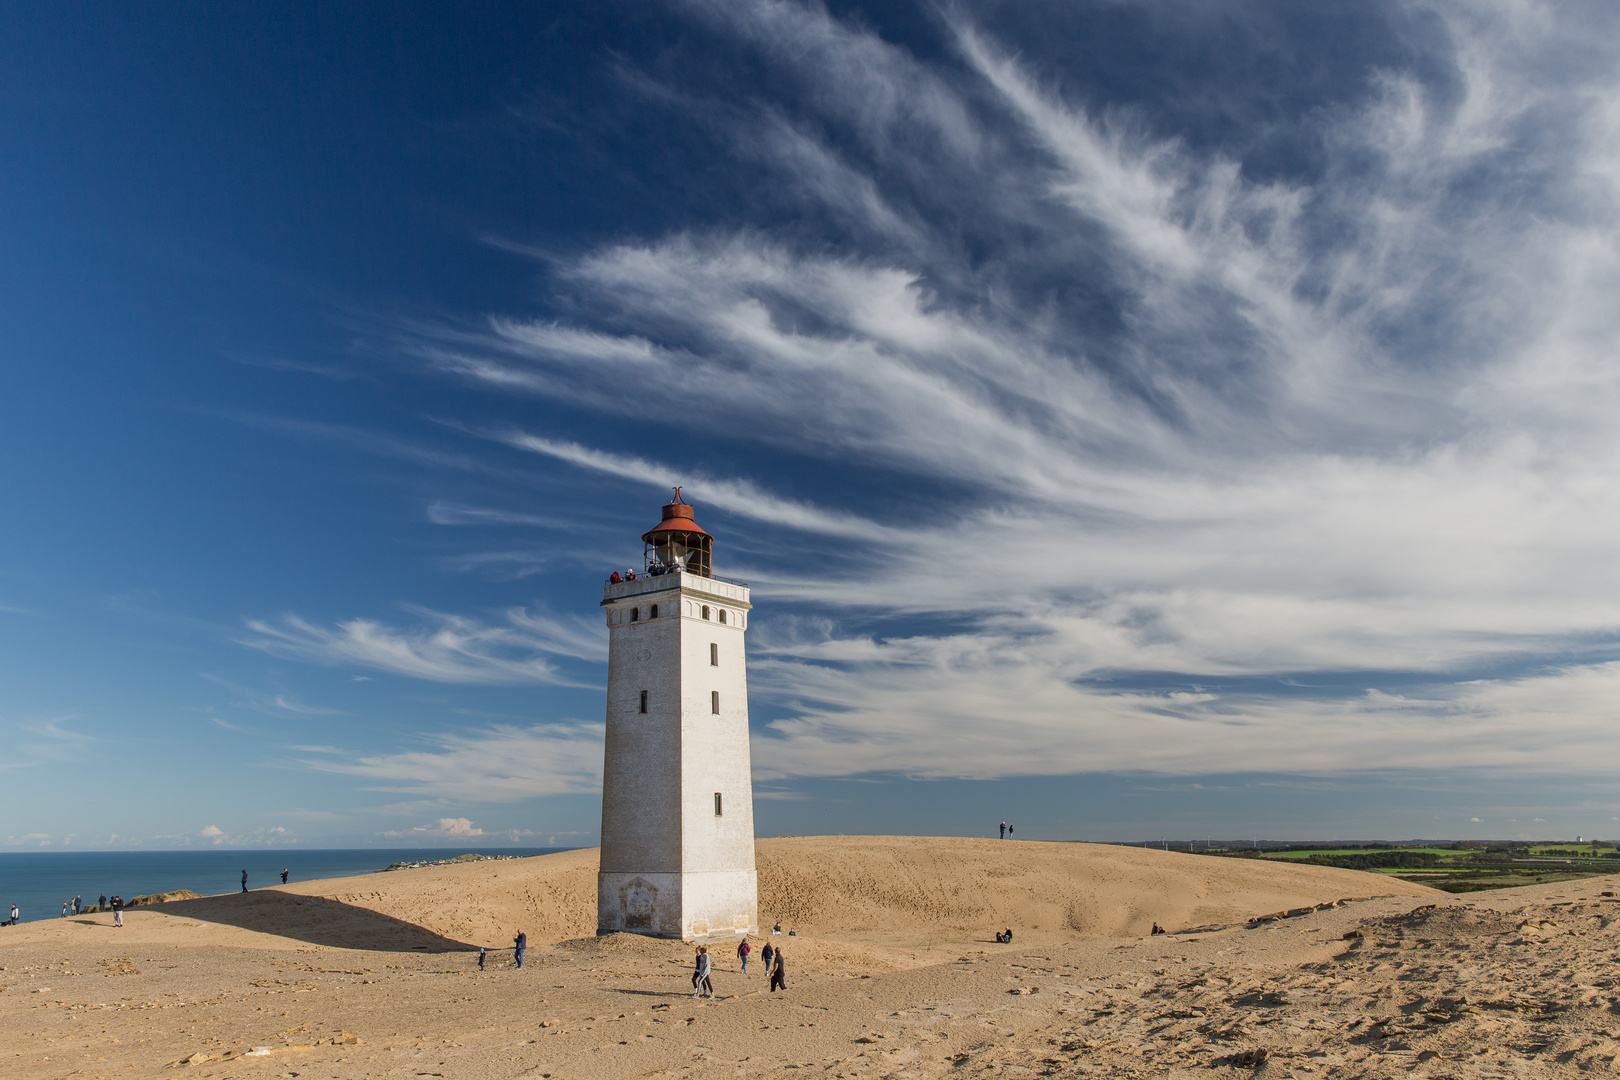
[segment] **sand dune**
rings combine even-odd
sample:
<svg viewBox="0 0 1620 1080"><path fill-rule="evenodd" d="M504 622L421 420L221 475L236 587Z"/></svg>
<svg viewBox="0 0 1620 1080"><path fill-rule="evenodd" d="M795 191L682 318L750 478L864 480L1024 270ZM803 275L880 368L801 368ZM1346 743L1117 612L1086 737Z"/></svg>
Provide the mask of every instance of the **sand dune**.
<svg viewBox="0 0 1620 1080"><path fill-rule="evenodd" d="M162 904L130 911L121 930L105 915L43 921L0 931L0 1054L8 1080L69 1076L196 1077L298 1076L564 1080L656 1075L774 1077L805 1069L834 1078L1159 1074L1193 1065L1248 1076L1257 1062L1313 1072L1317 1061L1358 1062L1357 1075L1394 1076L1430 1051L1457 1054L1500 1021L1459 1010L1478 978L1532 992L1514 1053L1534 1056L1544 1042L1612 1069L1600 964L1620 925L1592 882L1571 915L1489 921L1399 921L1428 904L1482 906L1375 874L1102 846L944 838L826 837L759 841L762 916L799 932L773 941L788 950L789 990L769 995L758 965L744 975L729 944L717 949L717 1001L690 998L690 944L594 933L595 851L410 870ZM1257 924L1249 916L1376 894L1380 897ZM1432 1035L1407 1015L1412 994L1445 1022ZM517 927L530 934L529 963L516 970L508 945ZM1519 1008L1517 996L1479 989L1479 1010ZM1221 923L1226 929L1144 938L1152 920L1175 929ZM1014 946L993 944L989 930L1006 924L1018 931ZM1340 940L1351 927L1366 927L1367 948ZM480 971L472 945L500 946Z"/></svg>
<svg viewBox="0 0 1620 1080"><path fill-rule="evenodd" d="M1251 916L1359 895L1432 895L1432 889L1362 872L1257 862L1107 845L1009 841L968 838L871 837L803 837L758 841L761 919L825 934L904 934L986 930L1008 925L1020 930L1072 932L1086 938L1142 935L1156 922L1170 929L1243 920Z"/></svg>
<svg viewBox="0 0 1620 1080"><path fill-rule="evenodd" d="M1381 875L1329 868L1283 865L1105 845L920 837L790 837L757 841L761 920L816 937L917 946L944 933L953 940L1006 926L1084 939L1144 935L1154 921L1170 929L1241 921L1251 916L1359 895L1427 895L1433 891ZM278 889L165 905L169 912L327 944L342 942L435 951L460 945L506 946L521 928L535 945L594 935L596 848L512 861L459 864L289 885ZM288 905L274 894L309 898L308 904ZM364 920L361 909L383 918Z"/></svg>

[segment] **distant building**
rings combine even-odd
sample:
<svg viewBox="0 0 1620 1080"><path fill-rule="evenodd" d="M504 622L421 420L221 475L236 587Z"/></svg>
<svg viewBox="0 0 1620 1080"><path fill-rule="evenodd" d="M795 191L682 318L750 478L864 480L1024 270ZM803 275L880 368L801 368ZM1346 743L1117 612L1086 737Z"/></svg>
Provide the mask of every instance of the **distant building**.
<svg viewBox="0 0 1620 1080"><path fill-rule="evenodd" d="M712 576L712 537L698 525L677 487L673 502L663 507L662 522L643 535L644 557L633 579L607 582L602 602L610 632L597 932L623 931L688 939L757 932L757 895L744 638L751 609L748 586Z"/></svg>

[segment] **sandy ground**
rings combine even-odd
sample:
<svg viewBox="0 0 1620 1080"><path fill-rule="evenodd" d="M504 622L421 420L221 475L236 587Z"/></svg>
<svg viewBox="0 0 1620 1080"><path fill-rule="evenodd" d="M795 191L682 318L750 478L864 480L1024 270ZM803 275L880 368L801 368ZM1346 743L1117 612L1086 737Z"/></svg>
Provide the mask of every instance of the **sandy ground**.
<svg viewBox="0 0 1620 1080"><path fill-rule="evenodd" d="M594 937L594 852L406 871L178 902L128 913L122 931L98 915L0 929L0 1077L554 1077L727 1076L930 1077L1125 1075L1510 1077L1620 1072L1620 994L1608 972L1620 958L1620 908L1614 878L1453 897L1374 874L1100 846L943 839L847 837L760 841L761 915L799 933L772 940L787 948L788 991L770 995L757 962L742 976L730 943L720 945L714 1002L690 997L690 946L629 936ZM510 938L521 926L532 943L524 970L511 966ZM480 973L472 945L501 945ZM1013 925L1013 945L991 941L991 929ZM1153 920L1180 933L1141 937Z"/></svg>

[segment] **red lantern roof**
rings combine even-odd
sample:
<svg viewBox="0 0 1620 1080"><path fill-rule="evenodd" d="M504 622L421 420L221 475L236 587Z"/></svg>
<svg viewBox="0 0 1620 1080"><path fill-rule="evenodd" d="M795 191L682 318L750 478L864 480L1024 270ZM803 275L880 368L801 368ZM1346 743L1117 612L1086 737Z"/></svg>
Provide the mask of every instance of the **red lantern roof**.
<svg viewBox="0 0 1620 1080"><path fill-rule="evenodd" d="M662 506L662 521L642 536L644 543L654 543L662 536L670 534L694 534L706 537L711 537L704 529L695 523L693 507L681 501L680 491L677 486L673 503Z"/></svg>

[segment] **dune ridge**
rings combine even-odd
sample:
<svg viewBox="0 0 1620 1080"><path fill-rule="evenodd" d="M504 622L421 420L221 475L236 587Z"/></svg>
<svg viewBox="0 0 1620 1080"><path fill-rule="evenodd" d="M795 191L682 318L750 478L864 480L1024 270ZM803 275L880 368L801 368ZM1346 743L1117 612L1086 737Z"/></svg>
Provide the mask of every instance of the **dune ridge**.
<svg viewBox="0 0 1620 1080"><path fill-rule="evenodd" d="M746 972L727 942L712 950L717 999L693 1000L691 944L626 935L594 936L595 851L418 869L144 906L127 912L121 929L105 913L25 924L0 935L0 1059L18 1080L116 1074L137 1077L289 1075L446 1080L616 1080L620 1076L877 1078L947 1080L1033 1075L1210 1076L1220 1080L1316 1075L1388 1080L1401 1076L1560 1077L1620 1072L1619 994L1608 971L1620 940L1620 884L1609 878L1454 897L1372 873L1093 845L905 837L806 837L759 841L762 917L799 931L773 940L788 957L788 990L770 994L758 963ZM523 970L508 946L516 926L531 936ZM1200 932L1144 936L1151 921ZM1015 944L994 943L989 930L1012 924ZM496 945L482 964L472 944ZM1253 919L1288 908L1292 918Z"/></svg>
<svg viewBox="0 0 1620 1080"><path fill-rule="evenodd" d="M1382 875L1334 868L1282 865L1107 845L966 838L833 836L764 838L756 842L762 930L777 921L801 934L863 942L916 943L940 934L985 933L1003 926L1088 939L1144 935L1154 921L1171 929L1241 921L1260 914L1362 895L1431 896L1434 891ZM166 910L205 919L240 915L244 904L260 906L254 928L296 936L327 919L341 919L344 907L364 909L453 943L505 947L520 928L536 944L594 936L598 849L593 848L509 861L454 864L305 883L165 905ZM277 906L270 894L324 898L328 906Z"/></svg>

